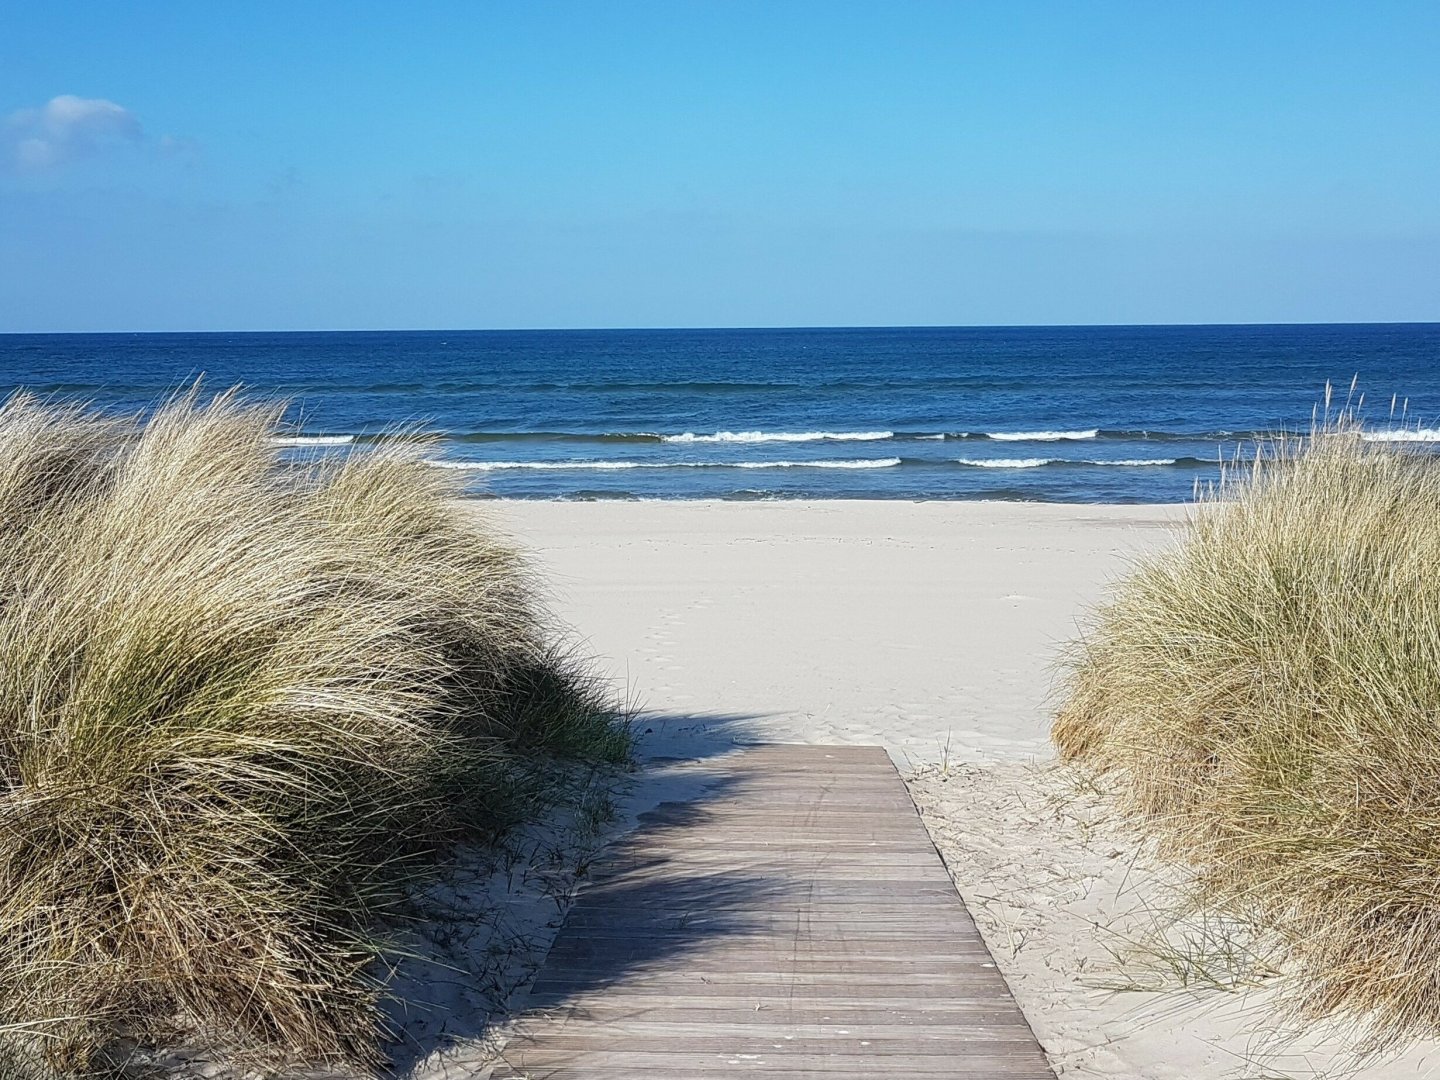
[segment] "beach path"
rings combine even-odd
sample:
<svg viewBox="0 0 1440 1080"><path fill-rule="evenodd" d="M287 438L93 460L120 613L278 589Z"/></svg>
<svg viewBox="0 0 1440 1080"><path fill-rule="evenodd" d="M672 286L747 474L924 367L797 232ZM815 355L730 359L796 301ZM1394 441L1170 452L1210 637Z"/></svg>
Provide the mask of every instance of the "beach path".
<svg viewBox="0 0 1440 1080"><path fill-rule="evenodd" d="M641 816L638 828L608 851L578 896L513 1030L493 1080L632 1077L674 1080L753 1074L777 1077L1054 1078L1046 1059L978 933L886 752L878 747L785 745L750 748L725 757L704 795L695 801L666 803Z"/></svg>

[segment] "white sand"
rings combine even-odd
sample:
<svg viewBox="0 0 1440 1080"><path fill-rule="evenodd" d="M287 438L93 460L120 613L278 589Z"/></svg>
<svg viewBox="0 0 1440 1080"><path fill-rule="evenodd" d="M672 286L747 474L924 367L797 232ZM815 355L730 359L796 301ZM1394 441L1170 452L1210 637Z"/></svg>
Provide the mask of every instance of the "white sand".
<svg viewBox="0 0 1440 1080"><path fill-rule="evenodd" d="M1075 796L1064 771L1049 765L1047 700L1057 648L1134 554L1162 546L1184 514L1179 508L949 502L613 503L505 502L481 506L533 550L555 594L557 612L579 631L646 712L650 755L704 758L753 740L880 743L913 778L911 790L988 942L1060 1075L1163 1080L1265 1080L1336 1075L1341 1044L1323 1037L1277 1045L1266 997L1275 983L1248 962L1226 964L1193 924L1167 929L1171 944L1197 951L1197 963L1171 965L1152 948L1166 895L1165 875L1093 797ZM1440 1052L1428 1045L1357 1074L1365 1080L1440 1076ZM631 809L679 794L672 776L642 782ZM1181 984L1200 975L1231 986Z"/></svg>
<svg viewBox="0 0 1440 1080"><path fill-rule="evenodd" d="M899 764L939 761L949 741L952 755L969 760L1009 760L1048 756L1046 699L1056 646L1074 636L1076 616L1124 566L1125 556L1163 542L1182 512L1176 507L1067 506L992 502L516 502L487 506L535 554L556 597L558 613L583 635L613 673L655 717L652 751L675 753L749 739L886 745Z"/></svg>

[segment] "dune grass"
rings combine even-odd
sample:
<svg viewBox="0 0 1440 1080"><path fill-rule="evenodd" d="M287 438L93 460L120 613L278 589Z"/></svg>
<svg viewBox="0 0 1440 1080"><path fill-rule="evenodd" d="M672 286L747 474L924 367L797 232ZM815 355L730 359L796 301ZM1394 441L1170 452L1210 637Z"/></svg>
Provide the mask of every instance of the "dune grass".
<svg viewBox="0 0 1440 1080"><path fill-rule="evenodd" d="M112 1071L126 1047L199 1040L244 1066L373 1066L377 1061L376 925L456 842L495 835L529 811L541 763L555 757L620 762L628 755L628 732L604 693L557 643L517 552L455 505L453 477L423 464L424 442L404 438L347 457L286 464L275 444L284 405L247 403L232 392L205 401L195 389L167 402L146 419L116 419L19 395L0 407L0 807L0 1033L0 1071L90 1074Z"/></svg>
<svg viewBox="0 0 1440 1080"><path fill-rule="evenodd" d="M1440 1035L1440 462L1426 454L1364 439L1360 429L1342 420L1302 441L1276 442L1251 467L1237 468L1196 508L1178 547L1142 561L1096 614L1093 632L1076 648L1052 737L1063 757L1101 769L1165 855L1190 864L1203 902L1241 916L1273 937L1287 963L1281 999L1298 1021L1325 1019L1344 1024L1375 1049L1416 1034Z"/></svg>

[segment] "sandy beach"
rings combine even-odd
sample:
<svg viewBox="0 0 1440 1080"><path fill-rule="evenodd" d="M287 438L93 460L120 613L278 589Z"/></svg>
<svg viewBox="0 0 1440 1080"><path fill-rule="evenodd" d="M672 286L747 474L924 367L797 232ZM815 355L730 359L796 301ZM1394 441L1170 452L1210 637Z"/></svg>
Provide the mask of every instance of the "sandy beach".
<svg viewBox="0 0 1440 1080"><path fill-rule="evenodd" d="M1432 1076L1440 1057L1433 1045L1347 1072L1344 1039L1323 1031L1295 1039L1279 1027L1267 1000L1278 976L1236 936L1194 916L1177 923L1164 914L1174 873L1150 860L1142 845L1075 774L1056 765L1047 741L1054 664L1085 613L1135 555L1163 547L1186 514L1180 506L1114 506L965 502L509 502L478 504L532 551L552 590L557 613L578 632L643 711L644 754L652 758L705 758L756 741L879 744L888 748L1002 970L1059 1075L1158 1080L1355 1076L1368 1079ZM632 806L675 797L677 787L658 773L640 782Z"/></svg>
<svg viewBox="0 0 1440 1080"><path fill-rule="evenodd" d="M648 716L650 753L670 754L752 740L883 744L902 767L951 760L1020 761L1049 757L1047 700L1057 648L1074 636L1077 617L1133 555L1163 543L1184 512L1177 506L1080 506L992 502L850 502L508 502L482 505L534 552L560 616L582 635L610 675L623 683Z"/></svg>

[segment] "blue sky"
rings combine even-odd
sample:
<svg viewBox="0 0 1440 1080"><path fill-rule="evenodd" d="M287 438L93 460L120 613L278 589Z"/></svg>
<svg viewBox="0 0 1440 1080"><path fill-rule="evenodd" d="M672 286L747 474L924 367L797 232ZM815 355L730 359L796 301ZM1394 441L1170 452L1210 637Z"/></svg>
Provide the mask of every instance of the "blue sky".
<svg viewBox="0 0 1440 1080"><path fill-rule="evenodd" d="M0 39L0 331L1440 320L1440 3L1068 3L730 2L184 3L45 2L10 7Z"/></svg>

